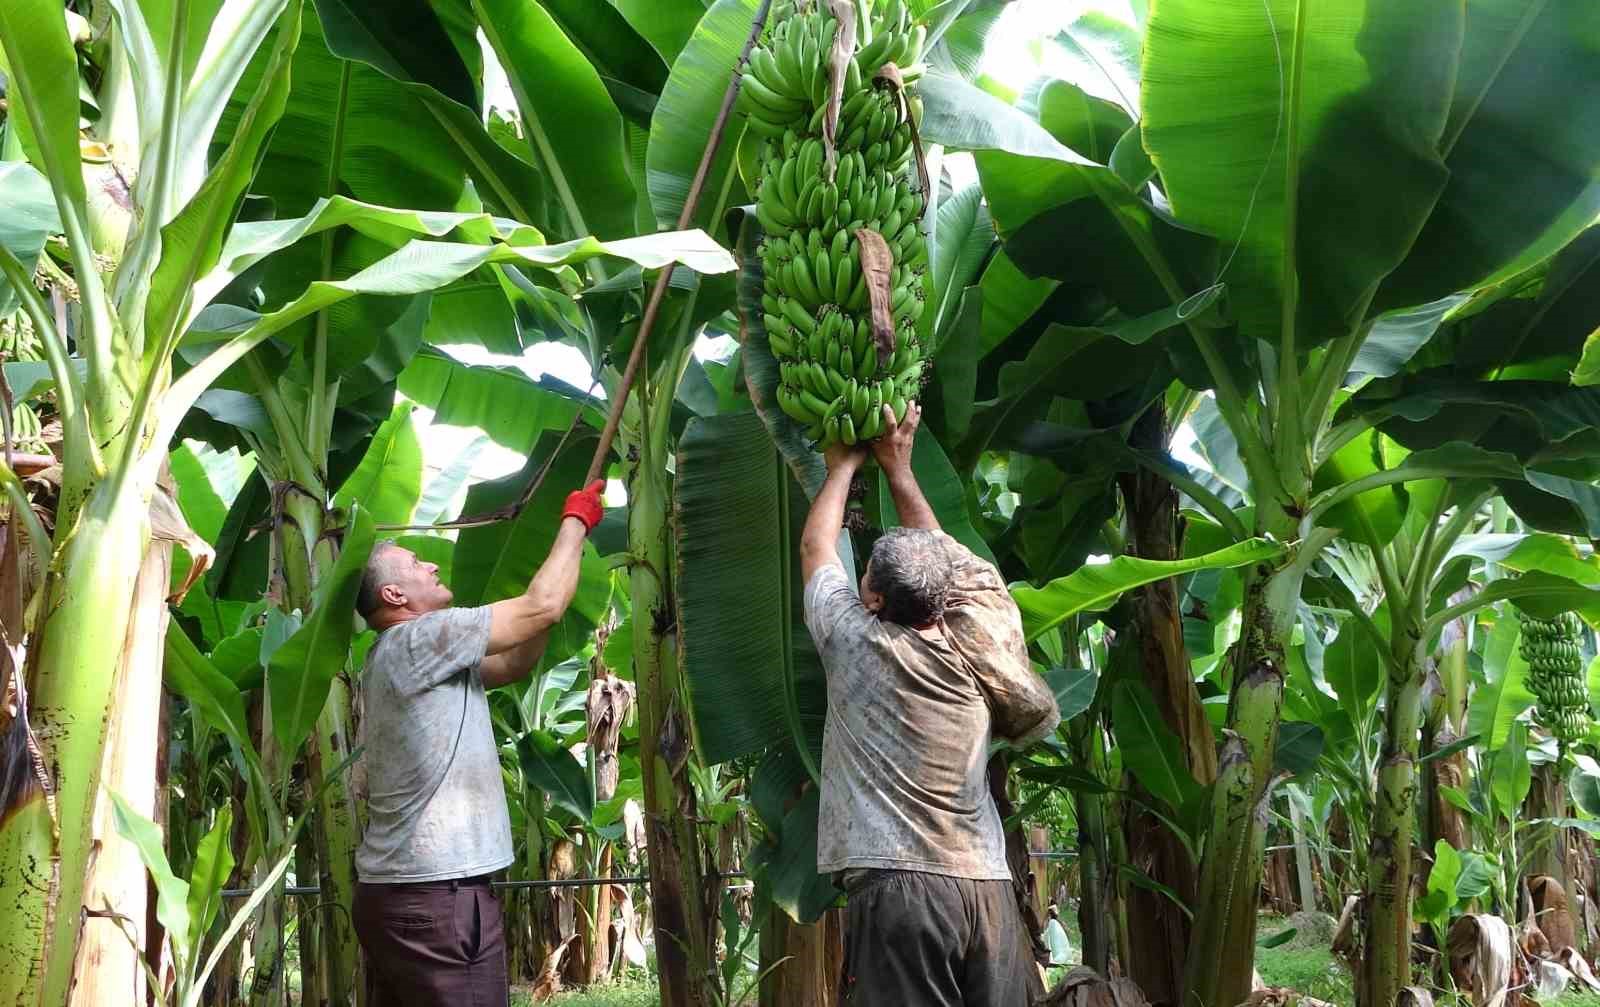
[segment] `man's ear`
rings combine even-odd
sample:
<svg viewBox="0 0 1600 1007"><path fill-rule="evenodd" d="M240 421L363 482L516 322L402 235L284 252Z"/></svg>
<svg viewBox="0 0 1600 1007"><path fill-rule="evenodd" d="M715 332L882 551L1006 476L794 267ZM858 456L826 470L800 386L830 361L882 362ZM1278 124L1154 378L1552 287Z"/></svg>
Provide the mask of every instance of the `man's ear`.
<svg viewBox="0 0 1600 1007"><path fill-rule="evenodd" d="M406 603L406 595L398 585L388 584L380 588L380 596L385 604L395 607L403 607Z"/></svg>

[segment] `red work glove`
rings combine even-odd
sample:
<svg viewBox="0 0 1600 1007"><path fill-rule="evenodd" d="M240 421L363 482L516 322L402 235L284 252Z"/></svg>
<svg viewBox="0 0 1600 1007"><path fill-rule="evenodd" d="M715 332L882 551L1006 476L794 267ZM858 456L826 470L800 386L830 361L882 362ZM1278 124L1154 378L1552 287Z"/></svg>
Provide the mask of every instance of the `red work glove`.
<svg viewBox="0 0 1600 1007"><path fill-rule="evenodd" d="M601 495L606 485L604 480L597 479L582 490L572 492L568 495L562 515L563 519L570 517L574 517L582 521L588 531L592 531L595 526L601 521L603 514Z"/></svg>

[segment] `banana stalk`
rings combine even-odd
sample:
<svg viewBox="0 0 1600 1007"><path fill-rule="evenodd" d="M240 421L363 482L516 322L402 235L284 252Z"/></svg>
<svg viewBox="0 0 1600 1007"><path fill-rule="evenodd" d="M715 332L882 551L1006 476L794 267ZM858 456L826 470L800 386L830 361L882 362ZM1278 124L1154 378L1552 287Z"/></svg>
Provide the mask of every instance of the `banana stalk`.
<svg viewBox="0 0 1600 1007"><path fill-rule="evenodd" d="M136 848L116 833L110 795L116 793L140 813L162 824L167 820L163 696L161 686L163 645L168 620L167 595L171 581L172 542L153 541L141 568L132 601L127 642L117 680L102 763L102 786L97 796L94 829L99 848L87 882L84 904L91 909L120 913L124 920L101 916L85 920L74 971L77 978L68 1007L92 1007L121 1000L140 1003L146 998L146 976L139 963L142 952L154 963L161 959L161 931L151 932L145 868Z"/></svg>
<svg viewBox="0 0 1600 1007"><path fill-rule="evenodd" d="M1186 966L1185 987L1197 1003L1243 1003L1243 997L1234 1000L1239 985L1237 956L1223 954L1222 933L1239 915L1232 905L1243 900L1253 911L1257 898L1257 885L1239 892L1237 878L1244 874L1252 853L1255 829L1257 788L1247 746L1240 736L1229 732L1219 757L1218 774L1213 800L1213 814L1199 886L1198 911L1218 906L1216 931L1205 928L1206 913L1197 911L1195 938ZM1246 947L1244 986L1248 995L1254 949L1253 940Z"/></svg>
<svg viewBox="0 0 1600 1007"><path fill-rule="evenodd" d="M677 659L671 583L669 496L664 465L667 428L664 423L655 426L660 442L646 434L627 446L627 457L635 458L629 473L629 551L632 561L630 588L633 613L635 676L638 686L639 731L650 869L650 886L663 1007L697 1007L708 1002L707 981L715 972L710 923L703 898L704 880L697 837L694 792L687 770L693 741L682 677Z"/></svg>
<svg viewBox="0 0 1600 1007"><path fill-rule="evenodd" d="M29 653L29 717L35 749L26 769L52 788L48 794L32 780L0 810L0 874L10 879L0 906L0 1003L65 1004L73 967L87 868L94 842L91 823L102 772L102 749L116 671L122 660L135 583L149 543L148 499L132 481L106 480L94 488L57 554L45 586L44 619Z"/></svg>
<svg viewBox="0 0 1600 1007"><path fill-rule="evenodd" d="M321 908L308 927L300 929L301 961L307 979L314 979L327 1004L351 1004L361 986L361 952L351 924L355 879L354 857L361 838L359 819L344 774L328 780L329 773L343 762L353 745L349 691L342 678L336 677L305 751L306 795L318 794L316 806L300 809L314 819L300 837L299 873L317 877L321 890L316 904ZM285 612L310 613L316 586L332 569L337 557L327 533L326 493L314 472L296 472L297 480L277 482L283 512L273 527L274 583L271 593ZM262 903L258 933L269 935L256 946L256 980L252 986L252 1003L266 1005L281 997L283 943L268 926L285 918L281 888ZM263 718L263 743L272 734L270 715ZM263 398L271 404L276 400L276 390L263 388ZM296 433L285 425L278 427L279 436L295 437ZM277 753L278 759L294 759L295 753ZM285 851L262 858L268 865ZM285 768L281 762L276 766L280 778Z"/></svg>
<svg viewBox="0 0 1600 1007"><path fill-rule="evenodd" d="M1368 865L1366 950L1358 979L1357 1003L1392 1005L1410 979L1412 921L1411 904L1412 851L1417 815L1416 764L1422 716L1423 673L1420 651L1420 625L1398 627L1393 639L1383 751L1376 786L1376 803Z"/></svg>
<svg viewBox="0 0 1600 1007"><path fill-rule="evenodd" d="M1195 686L1185 645L1178 591L1172 578L1138 588L1134 596L1134 620L1140 669L1168 728L1180 739L1187 770L1202 786L1214 783L1216 769L1215 743ZM1186 952L1191 940L1192 923L1179 904L1167 895L1132 885L1127 890L1128 915L1140 924L1128 928L1128 953L1124 965L1152 1003L1177 1003L1181 997ZM1129 554L1152 560L1168 561L1180 558L1178 496L1172 484L1158 474L1142 468L1117 478L1127 518ZM1154 815L1139 806L1156 804L1147 794L1128 804L1124 832L1130 863L1141 865L1148 875L1178 894L1185 906L1195 905L1196 866L1183 842ZM1137 450L1164 451L1168 437L1165 405L1159 401L1138 419L1128 441Z"/></svg>
<svg viewBox="0 0 1600 1007"><path fill-rule="evenodd" d="M1103 795L1074 790L1073 794L1078 830L1080 883L1079 920L1083 944L1082 963L1102 975L1108 974L1114 936L1111 927L1111 904L1107 870L1109 857ZM1067 729L1075 763L1092 769L1098 777L1104 763L1103 744L1096 716L1087 711L1069 721Z"/></svg>
<svg viewBox="0 0 1600 1007"><path fill-rule="evenodd" d="M1301 575L1298 564L1291 564L1269 575L1254 571L1246 585L1241 636L1232 655L1233 679L1227 734L1212 798L1213 817L1202 862L1191 945L1185 968L1186 1002L1212 1006L1241 1003L1250 995L1256 930L1256 906L1261 877L1265 832L1263 812L1269 793L1282 692L1285 645Z"/></svg>

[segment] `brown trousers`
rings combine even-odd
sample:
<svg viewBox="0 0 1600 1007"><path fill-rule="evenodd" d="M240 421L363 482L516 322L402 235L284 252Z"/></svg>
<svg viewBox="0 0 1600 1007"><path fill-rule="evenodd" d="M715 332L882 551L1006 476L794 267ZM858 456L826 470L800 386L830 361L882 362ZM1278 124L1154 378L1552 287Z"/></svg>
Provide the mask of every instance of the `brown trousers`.
<svg viewBox="0 0 1600 1007"><path fill-rule="evenodd" d="M368 959L370 1002L378 1007L509 1007L509 989L501 906L486 876L412 884L358 884L353 905L356 932Z"/></svg>
<svg viewBox="0 0 1600 1007"><path fill-rule="evenodd" d="M1034 968L1028 942L1010 881L965 879L911 871L869 870L851 874L847 889L847 915L842 1003L856 1007L1029 1007L1028 974Z"/></svg>

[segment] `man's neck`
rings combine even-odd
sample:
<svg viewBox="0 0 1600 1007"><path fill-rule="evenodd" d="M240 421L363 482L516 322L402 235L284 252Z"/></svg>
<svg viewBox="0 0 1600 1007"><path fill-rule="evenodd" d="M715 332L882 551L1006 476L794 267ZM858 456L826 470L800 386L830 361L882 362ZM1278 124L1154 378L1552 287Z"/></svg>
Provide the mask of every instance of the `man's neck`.
<svg viewBox="0 0 1600 1007"><path fill-rule="evenodd" d="M374 614L372 619L367 620L369 626L381 634L388 629L401 624L415 620L425 613L412 610L408 608L388 608Z"/></svg>

